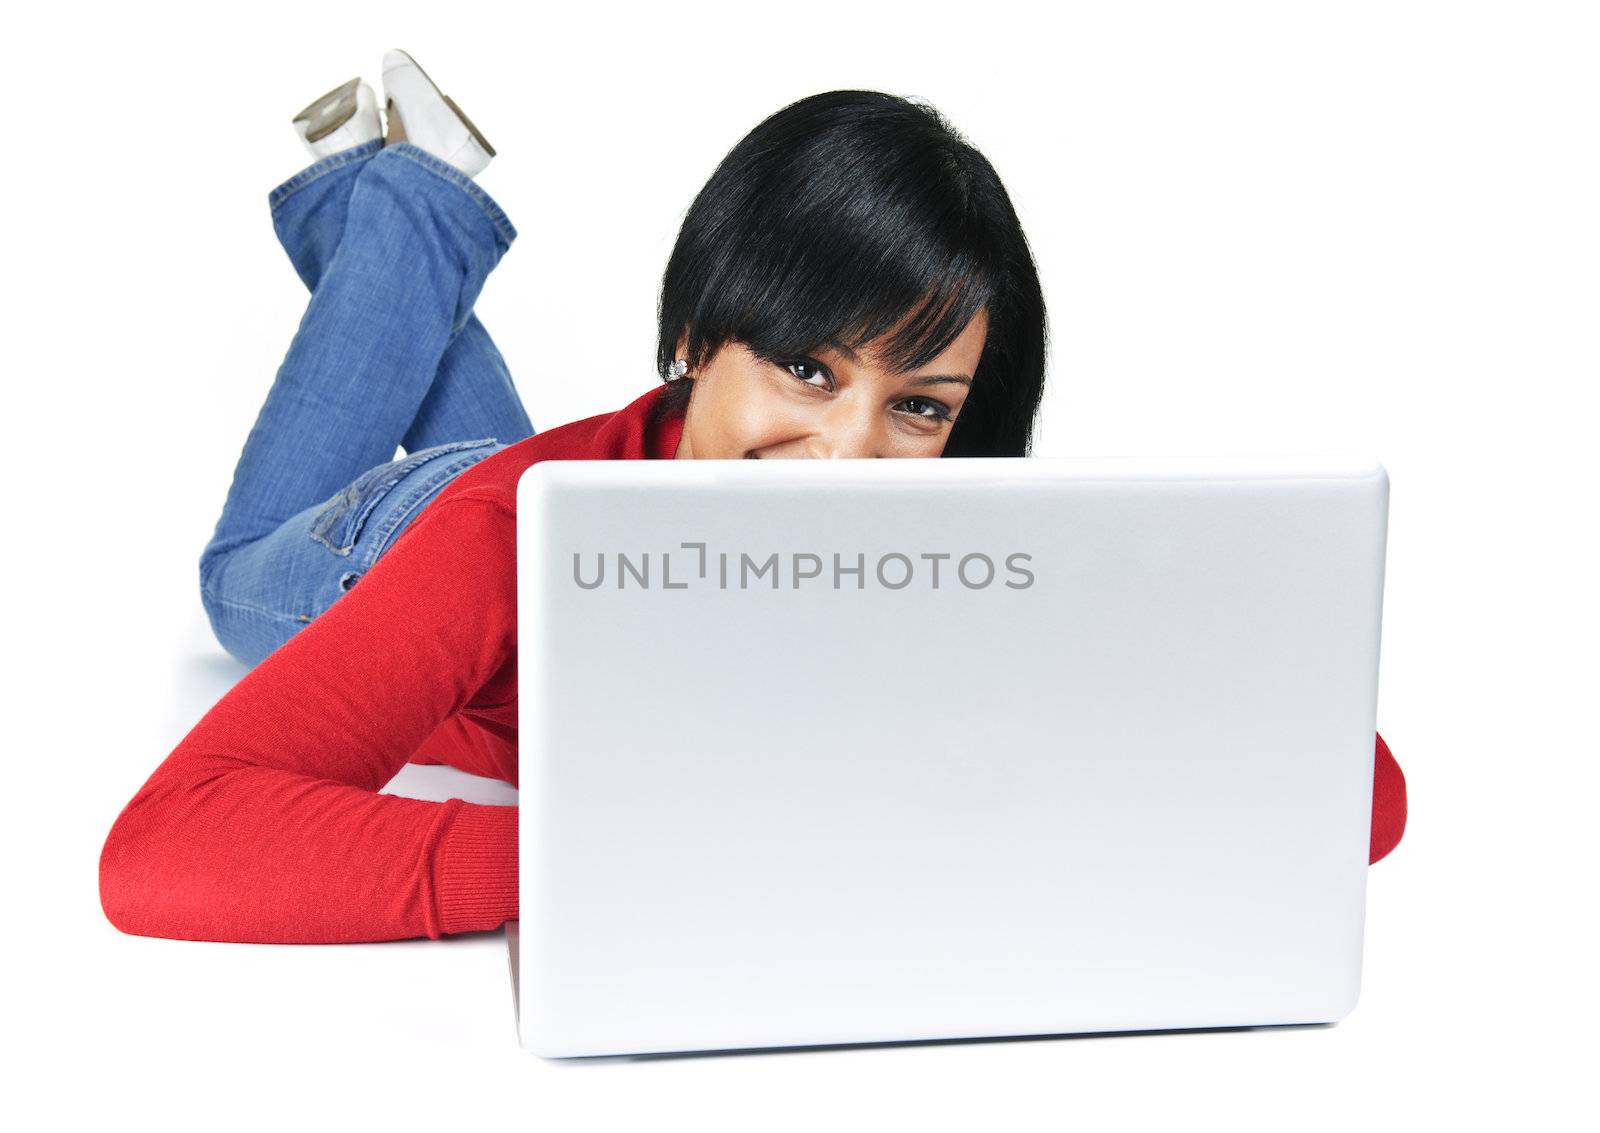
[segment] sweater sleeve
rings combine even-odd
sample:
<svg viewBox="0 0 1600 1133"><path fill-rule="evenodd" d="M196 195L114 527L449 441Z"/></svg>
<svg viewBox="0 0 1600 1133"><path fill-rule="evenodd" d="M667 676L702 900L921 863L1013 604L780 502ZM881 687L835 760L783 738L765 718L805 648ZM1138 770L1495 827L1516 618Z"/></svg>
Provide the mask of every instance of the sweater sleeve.
<svg viewBox="0 0 1600 1133"><path fill-rule="evenodd" d="M1392 851L1402 838L1407 820L1407 795L1404 774L1380 733L1376 738L1369 860L1369 864L1374 863Z"/></svg>
<svg viewBox="0 0 1600 1133"><path fill-rule="evenodd" d="M119 814L101 851L99 874L102 908L116 928L131 934L198 940L297 943L376 941L491 929L517 916L517 809L512 807L416 800L378 793L416 750L510 658L515 648L515 518L495 500L462 495L430 505L347 594L242 678L191 730Z"/></svg>
<svg viewBox="0 0 1600 1133"><path fill-rule="evenodd" d="M410 756L409 762L415 764L443 764L474 775L515 783L507 778L495 758L485 750L481 732L461 715L454 715L444 721Z"/></svg>

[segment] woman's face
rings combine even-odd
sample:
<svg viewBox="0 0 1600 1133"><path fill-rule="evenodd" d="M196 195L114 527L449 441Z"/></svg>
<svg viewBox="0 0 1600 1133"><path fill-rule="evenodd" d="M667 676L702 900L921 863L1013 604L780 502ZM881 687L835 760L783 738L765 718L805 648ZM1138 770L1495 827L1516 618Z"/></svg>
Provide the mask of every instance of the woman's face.
<svg viewBox="0 0 1600 1133"><path fill-rule="evenodd" d="M727 342L707 365L691 375L694 382L681 439L674 457L681 459L939 457L969 391L987 334L987 313L981 310L943 353L912 373L894 374L879 364L874 348L880 340L865 344L859 356L830 348L773 364L755 356L740 342ZM686 351L686 339L679 339L678 357Z"/></svg>

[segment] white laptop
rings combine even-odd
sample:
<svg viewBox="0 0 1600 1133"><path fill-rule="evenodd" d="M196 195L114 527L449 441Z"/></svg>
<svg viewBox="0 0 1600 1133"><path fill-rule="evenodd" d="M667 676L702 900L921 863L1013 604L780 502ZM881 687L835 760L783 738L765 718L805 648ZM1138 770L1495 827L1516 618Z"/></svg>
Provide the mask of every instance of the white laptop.
<svg viewBox="0 0 1600 1133"><path fill-rule="evenodd" d="M532 465L519 482L520 920L509 932L522 1045L545 1057L1330 1022L1352 1010L1360 990L1388 491L1381 464L1345 459L982 458L957 460L547 461Z"/></svg>

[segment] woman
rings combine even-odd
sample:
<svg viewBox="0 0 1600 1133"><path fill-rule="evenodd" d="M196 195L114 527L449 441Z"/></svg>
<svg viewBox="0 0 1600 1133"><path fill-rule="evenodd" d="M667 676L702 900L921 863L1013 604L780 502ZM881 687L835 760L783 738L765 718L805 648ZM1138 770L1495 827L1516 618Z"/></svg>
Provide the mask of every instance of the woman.
<svg viewBox="0 0 1600 1133"><path fill-rule="evenodd" d="M253 668L185 737L116 819L100 858L104 912L124 932L180 938L268 942L370 941L493 929L517 915L516 808L415 800L377 793L409 759L516 781L515 482L538 459L1027 456L1044 377L1045 309L1028 246L998 175L931 110L882 93L838 90L801 100L763 121L728 154L690 207L663 279L657 366L665 382L620 409L535 434L473 302L516 231L472 178L494 155L485 138L402 52L385 57L388 135L381 138L376 99L354 80L312 104L295 122L317 162L270 195L276 230L312 298L240 459L222 515L200 562L202 598L219 641ZM1404 819L1403 779L1379 736L1371 860L1398 842Z"/></svg>

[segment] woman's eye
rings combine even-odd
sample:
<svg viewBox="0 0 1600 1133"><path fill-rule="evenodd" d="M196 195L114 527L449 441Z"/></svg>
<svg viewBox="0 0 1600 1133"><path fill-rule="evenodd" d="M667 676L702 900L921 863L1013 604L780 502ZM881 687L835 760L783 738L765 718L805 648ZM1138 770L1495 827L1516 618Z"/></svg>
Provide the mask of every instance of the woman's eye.
<svg viewBox="0 0 1600 1133"><path fill-rule="evenodd" d="M948 407L935 400L919 397L914 397L906 400L904 404L926 407L930 411L913 411L913 415L931 421L950 420L950 413Z"/></svg>
<svg viewBox="0 0 1600 1133"><path fill-rule="evenodd" d="M787 370L805 384L815 385L815 383L808 381L804 374L795 372L802 368L809 368L828 381L826 385L831 386L831 377L824 368L816 363L806 360L797 360L783 364ZM828 388L825 386L816 386L816 388Z"/></svg>

